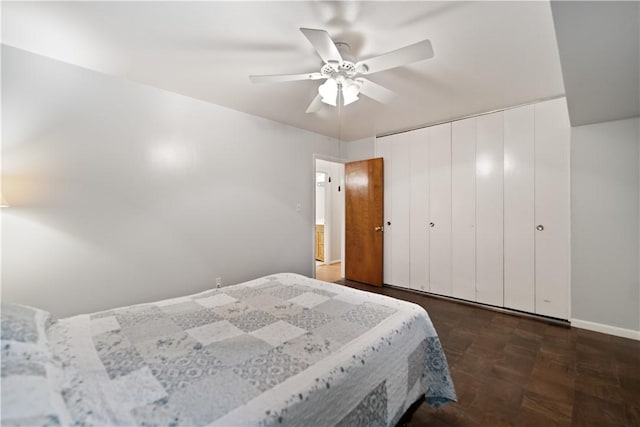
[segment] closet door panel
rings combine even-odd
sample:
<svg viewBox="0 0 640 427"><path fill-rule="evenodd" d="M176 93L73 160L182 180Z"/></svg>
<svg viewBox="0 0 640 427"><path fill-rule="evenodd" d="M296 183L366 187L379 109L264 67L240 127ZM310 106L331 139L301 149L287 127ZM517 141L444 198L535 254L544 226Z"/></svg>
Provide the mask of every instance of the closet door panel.
<svg viewBox="0 0 640 427"><path fill-rule="evenodd" d="M498 306L503 306L503 162L503 112L476 117L476 301Z"/></svg>
<svg viewBox="0 0 640 427"><path fill-rule="evenodd" d="M411 287L418 290L429 291L429 231L428 227L429 219L429 184L428 161L429 149L427 128L409 132L410 136L410 178L411 182L410 195L410 272Z"/></svg>
<svg viewBox="0 0 640 427"><path fill-rule="evenodd" d="M570 178L569 174L570 154L570 127L565 97L535 104L535 224L544 228L535 231L536 283L536 313L564 319L569 319L570 253Z"/></svg>
<svg viewBox="0 0 640 427"><path fill-rule="evenodd" d="M410 287L410 190L411 186L410 177L410 135L404 133L391 136L392 164L392 182L390 188L392 194L391 217L393 236L391 242L391 275L390 284L403 287Z"/></svg>
<svg viewBox="0 0 640 427"><path fill-rule="evenodd" d="M429 218L430 222L429 243L429 284L431 292L451 296L451 123L429 127Z"/></svg>
<svg viewBox="0 0 640 427"><path fill-rule="evenodd" d="M476 139L475 118L452 122L452 258L451 263L452 279L452 297L475 301L475 270L476 266L475 241L476 192L475 163Z"/></svg>
<svg viewBox="0 0 640 427"><path fill-rule="evenodd" d="M534 106L530 105L504 111L504 307L530 312L535 312L535 291L534 198Z"/></svg>
<svg viewBox="0 0 640 427"><path fill-rule="evenodd" d="M383 282L386 284L391 284L392 276L392 243L393 233L392 226L387 226L387 222L391 222L392 218L392 201L393 195L391 191L393 176L393 169L391 143L391 137L376 138L375 145L376 157L383 157L383 167L384 181L383 185L384 197L384 210L383 214L384 222L383 247Z"/></svg>

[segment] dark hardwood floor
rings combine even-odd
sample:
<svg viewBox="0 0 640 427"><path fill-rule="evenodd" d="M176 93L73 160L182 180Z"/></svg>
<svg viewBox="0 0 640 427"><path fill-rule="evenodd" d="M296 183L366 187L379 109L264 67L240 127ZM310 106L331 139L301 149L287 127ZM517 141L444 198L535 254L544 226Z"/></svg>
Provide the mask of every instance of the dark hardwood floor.
<svg viewBox="0 0 640 427"><path fill-rule="evenodd" d="M556 325L540 320L521 317L387 287L379 288L342 280L344 285L387 295L419 304L427 310L436 328L445 351L458 396L458 402L436 410L423 403L412 416L408 426L555 426L640 426L640 342L585 330Z"/></svg>

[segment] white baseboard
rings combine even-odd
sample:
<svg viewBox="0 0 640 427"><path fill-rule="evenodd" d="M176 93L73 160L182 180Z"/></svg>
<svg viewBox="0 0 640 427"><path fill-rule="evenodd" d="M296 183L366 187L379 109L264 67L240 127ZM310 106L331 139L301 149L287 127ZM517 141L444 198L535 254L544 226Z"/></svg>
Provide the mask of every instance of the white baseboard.
<svg viewBox="0 0 640 427"><path fill-rule="evenodd" d="M640 331L612 326L593 322L576 319L571 319L571 326L579 328L612 335L620 337L632 339L640 341Z"/></svg>

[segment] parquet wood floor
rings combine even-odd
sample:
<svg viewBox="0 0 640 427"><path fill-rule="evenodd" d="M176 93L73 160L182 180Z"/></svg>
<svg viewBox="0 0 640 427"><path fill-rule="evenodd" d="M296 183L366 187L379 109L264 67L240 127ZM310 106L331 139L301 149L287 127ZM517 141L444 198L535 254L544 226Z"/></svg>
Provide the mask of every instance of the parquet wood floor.
<svg viewBox="0 0 640 427"><path fill-rule="evenodd" d="M333 282L337 281L342 278L341 269L341 262L331 264L316 264L316 279L329 282Z"/></svg>
<svg viewBox="0 0 640 427"><path fill-rule="evenodd" d="M419 304L427 310L436 328L446 354L458 396L458 402L435 410L423 402L414 413L408 426L640 426L640 342L585 330L555 325L541 320L526 318L387 287L379 288L342 280L337 282L356 288L380 293Z"/></svg>

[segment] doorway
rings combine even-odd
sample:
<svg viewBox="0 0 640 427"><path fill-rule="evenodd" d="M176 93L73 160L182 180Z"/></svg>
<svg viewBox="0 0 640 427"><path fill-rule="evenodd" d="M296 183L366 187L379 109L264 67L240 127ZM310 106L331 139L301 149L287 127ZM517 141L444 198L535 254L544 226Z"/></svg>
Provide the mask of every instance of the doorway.
<svg viewBox="0 0 640 427"><path fill-rule="evenodd" d="M315 158L315 227L314 250L314 263L315 277L320 280L334 282L344 277L344 265L343 261L344 251L344 164L339 162L317 158Z"/></svg>

